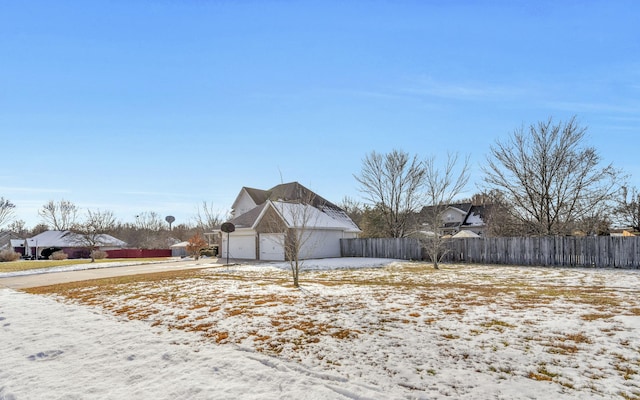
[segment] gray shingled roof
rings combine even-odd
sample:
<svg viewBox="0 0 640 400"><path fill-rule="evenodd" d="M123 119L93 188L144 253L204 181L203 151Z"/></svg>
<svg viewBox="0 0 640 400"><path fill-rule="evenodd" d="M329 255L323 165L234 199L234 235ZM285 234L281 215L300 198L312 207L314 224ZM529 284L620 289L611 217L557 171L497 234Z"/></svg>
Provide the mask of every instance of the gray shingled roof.
<svg viewBox="0 0 640 400"><path fill-rule="evenodd" d="M348 228L351 231L359 231L358 227L353 222L341 208L320 196L297 182L289 182L291 183L279 184L268 190L263 190L245 187L243 188L258 206L247 212L229 221L234 224L237 228L251 228L255 223L262 212L268 201L276 202L302 203L311 205L318 210L326 214L336 221L336 226Z"/></svg>
<svg viewBox="0 0 640 400"><path fill-rule="evenodd" d="M297 182L290 182L292 183L281 184L274 187L269 190L270 194L268 199L272 201L302 201L306 203L311 199L311 205L319 209L326 207L334 209L341 210L338 206L330 202Z"/></svg>
<svg viewBox="0 0 640 400"><path fill-rule="evenodd" d="M265 202L269 199L270 192L264 190L246 187L242 187L249 195L254 201L255 203L259 205Z"/></svg>
<svg viewBox="0 0 640 400"><path fill-rule="evenodd" d="M254 224L267 203L265 202L249 211L229 221L229 222L233 223L236 228L251 228Z"/></svg>

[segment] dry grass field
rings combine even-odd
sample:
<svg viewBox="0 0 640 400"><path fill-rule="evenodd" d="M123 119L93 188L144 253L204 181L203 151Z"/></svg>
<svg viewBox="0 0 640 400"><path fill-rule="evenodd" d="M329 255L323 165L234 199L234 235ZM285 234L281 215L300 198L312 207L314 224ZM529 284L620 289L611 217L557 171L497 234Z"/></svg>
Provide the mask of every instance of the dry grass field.
<svg viewBox="0 0 640 400"><path fill-rule="evenodd" d="M67 259L65 260L20 260L0 263L0 273L4 273L40 269L47 269L84 264L86 264L90 261L86 259ZM95 263L101 264L106 263L114 263L119 262L126 263L164 261L168 259L164 258L154 258L134 259L130 258L126 259L96 259Z"/></svg>
<svg viewBox="0 0 640 400"><path fill-rule="evenodd" d="M158 330L192 332L190 342L207 346L232 346L256 351L296 363L314 370L337 374L375 386L395 396L410 398L605 398L640 399L640 275L637 270L570 269L494 266L445 265L438 271L423 263L395 262L382 268L311 270L301 275L302 289L293 289L287 269L272 265L245 265L132 276L30 289L31 293L57 295L64 301L86 305L129 320L139 320Z"/></svg>

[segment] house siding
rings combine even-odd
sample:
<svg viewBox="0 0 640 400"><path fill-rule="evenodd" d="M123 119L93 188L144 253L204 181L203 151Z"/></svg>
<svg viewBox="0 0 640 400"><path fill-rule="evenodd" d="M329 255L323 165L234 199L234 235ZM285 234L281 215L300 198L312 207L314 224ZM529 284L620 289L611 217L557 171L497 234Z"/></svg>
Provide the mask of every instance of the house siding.
<svg viewBox="0 0 640 400"><path fill-rule="evenodd" d="M340 257L340 240L343 236L342 231L334 230L311 230L307 239L300 250L300 258L304 259L321 258Z"/></svg>
<svg viewBox="0 0 640 400"><path fill-rule="evenodd" d="M242 190L242 194L241 194L236 202L235 207L233 211L233 216L236 217L241 215L247 212L257 206L246 190Z"/></svg>

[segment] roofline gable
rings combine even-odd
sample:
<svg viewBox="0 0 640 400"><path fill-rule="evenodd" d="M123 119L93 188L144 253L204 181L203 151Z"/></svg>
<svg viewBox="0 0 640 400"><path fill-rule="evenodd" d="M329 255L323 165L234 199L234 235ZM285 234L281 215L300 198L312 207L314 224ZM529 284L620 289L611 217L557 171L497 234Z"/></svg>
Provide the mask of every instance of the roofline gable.
<svg viewBox="0 0 640 400"><path fill-rule="evenodd" d="M251 229L256 229L258 225L262 220L270 208L274 210L278 216L284 223L287 228L290 228L290 226L285 219L280 211L275 206L271 200L267 200L264 207L263 208L251 227Z"/></svg>
<svg viewBox="0 0 640 400"><path fill-rule="evenodd" d="M236 197L232 205L231 206L232 211L236 208L237 204L239 201L243 196L243 194L245 194L250 198L253 200L256 205L257 205L261 204L257 202L255 198L252 194L252 191L261 191L260 189L256 189L247 187L242 187L240 191Z"/></svg>

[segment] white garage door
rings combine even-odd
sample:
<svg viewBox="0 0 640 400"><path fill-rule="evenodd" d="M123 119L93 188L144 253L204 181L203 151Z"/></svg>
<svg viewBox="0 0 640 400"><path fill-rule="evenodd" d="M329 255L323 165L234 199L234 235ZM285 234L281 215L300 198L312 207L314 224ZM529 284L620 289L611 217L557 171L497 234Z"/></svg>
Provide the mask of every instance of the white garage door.
<svg viewBox="0 0 640 400"><path fill-rule="evenodd" d="M272 233L268 234L260 234L260 260L280 261L284 261L284 250L283 243L284 234Z"/></svg>
<svg viewBox="0 0 640 400"><path fill-rule="evenodd" d="M256 258L255 236L244 236L231 234L229 237L229 257L235 259L246 259L255 260ZM223 258L227 257L227 235L223 235L222 246L222 256Z"/></svg>

